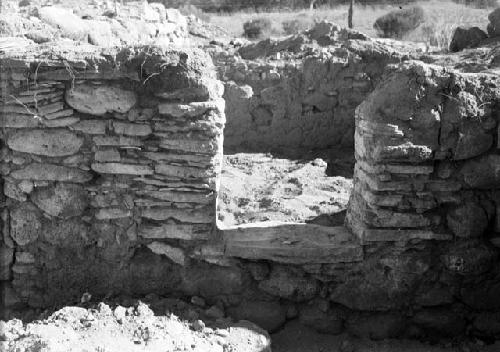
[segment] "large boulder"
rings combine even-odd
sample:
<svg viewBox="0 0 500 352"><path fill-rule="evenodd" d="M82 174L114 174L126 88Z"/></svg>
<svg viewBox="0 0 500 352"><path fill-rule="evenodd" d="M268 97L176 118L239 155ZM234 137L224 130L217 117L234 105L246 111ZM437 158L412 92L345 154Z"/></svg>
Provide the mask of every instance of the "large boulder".
<svg viewBox="0 0 500 352"><path fill-rule="evenodd" d="M373 26L381 37L392 38L401 38L417 28L425 19L425 14L423 8L419 6L414 6L403 9L400 9L392 11L378 18L375 22Z"/></svg>
<svg viewBox="0 0 500 352"><path fill-rule="evenodd" d="M490 37L496 37L500 36L500 6L488 15L489 23L487 27L487 30Z"/></svg>
<svg viewBox="0 0 500 352"><path fill-rule="evenodd" d="M453 35L449 47L450 52L457 52L462 50L466 48L473 48L478 46L483 40L487 38L487 35L484 31L477 27L465 28L461 27L457 27Z"/></svg>

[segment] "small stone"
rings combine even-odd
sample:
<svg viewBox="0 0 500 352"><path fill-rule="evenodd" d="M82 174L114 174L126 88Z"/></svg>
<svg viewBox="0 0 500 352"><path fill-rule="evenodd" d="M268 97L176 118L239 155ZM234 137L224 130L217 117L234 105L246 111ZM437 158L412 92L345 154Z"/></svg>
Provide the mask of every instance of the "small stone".
<svg viewBox="0 0 500 352"><path fill-rule="evenodd" d="M110 307L110 306L102 302L100 302L97 308L100 314L108 316L113 314L113 312Z"/></svg>
<svg viewBox="0 0 500 352"><path fill-rule="evenodd" d="M113 314L114 316L119 323L123 323L125 319L126 313L126 308L125 308L121 306L118 306L114 309Z"/></svg>
<svg viewBox="0 0 500 352"><path fill-rule="evenodd" d="M18 188L23 192L27 194L31 193L33 191L34 187L34 186L33 182L27 180L23 180L18 184Z"/></svg>
<svg viewBox="0 0 500 352"><path fill-rule="evenodd" d="M196 331L200 332L204 330L205 328L205 323L203 321L199 320L195 320L193 323L193 329Z"/></svg>
<svg viewBox="0 0 500 352"><path fill-rule="evenodd" d="M100 209L96 212L95 217L98 220L109 220L125 218L132 216L130 211L119 208L103 208L105 209Z"/></svg>
<svg viewBox="0 0 500 352"><path fill-rule="evenodd" d="M71 126L70 129L84 133L89 134L105 134L106 131L107 121L99 120L82 120L77 123Z"/></svg>
<svg viewBox="0 0 500 352"><path fill-rule="evenodd" d="M139 302L136 308L136 314L137 316L145 318L146 317L150 317L154 316L154 312L150 309L148 305L142 302Z"/></svg>
<svg viewBox="0 0 500 352"><path fill-rule="evenodd" d="M132 136L147 136L152 133L152 129L151 129L150 125L144 124L139 124L119 122L113 122L113 126L116 133L118 134L122 134Z"/></svg>
<svg viewBox="0 0 500 352"><path fill-rule="evenodd" d="M58 128L70 126L80 121L80 119L76 117L66 117L68 118L63 118L52 120L44 120L43 123L46 127L51 128Z"/></svg>
<svg viewBox="0 0 500 352"><path fill-rule="evenodd" d="M28 252L16 252L16 263L23 264L31 264L35 263L35 258L33 254Z"/></svg>

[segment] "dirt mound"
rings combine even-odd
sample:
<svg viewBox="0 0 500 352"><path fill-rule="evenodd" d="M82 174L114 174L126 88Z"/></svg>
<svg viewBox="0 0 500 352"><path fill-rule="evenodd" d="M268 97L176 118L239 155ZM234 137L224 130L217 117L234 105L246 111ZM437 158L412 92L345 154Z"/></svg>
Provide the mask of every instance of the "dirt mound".
<svg viewBox="0 0 500 352"><path fill-rule="evenodd" d="M184 351L217 352L229 351L236 352L270 352L270 338L266 331L247 321L232 323L229 319L207 320L203 321L197 318L198 312L182 301L170 299L163 303L163 312L157 315L149 306L141 302L126 308L119 305L114 307L101 303L92 308L73 306L64 307L44 319L25 324L20 320L15 319L5 322L0 322L0 350L5 351L43 351L47 352L66 351L100 351L104 352L141 351L158 351L165 352ZM185 315L191 315L191 320L181 319L170 310L182 307ZM161 302L156 302L157 309L161 306Z"/></svg>

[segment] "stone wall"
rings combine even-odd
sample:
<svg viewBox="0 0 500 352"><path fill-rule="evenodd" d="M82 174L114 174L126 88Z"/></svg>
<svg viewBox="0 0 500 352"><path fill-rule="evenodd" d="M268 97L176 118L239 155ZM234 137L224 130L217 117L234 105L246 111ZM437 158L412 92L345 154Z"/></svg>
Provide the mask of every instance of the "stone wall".
<svg viewBox="0 0 500 352"><path fill-rule="evenodd" d="M2 241L0 245L0 268L3 304L9 307L23 306L42 307L73 300L87 290L102 296L118 292L133 294L173 291L180 280L171 267L187 265L197 246L214 238L216 202L222 153L224 117L224 102L221 98L222 86L217 80L209 57L200 51L168 50L156 47L105 50L83 45L59 47L29 45L16 48L0 58L2 90L1 123L2 224Z"/></svg>
<svg viewBox="0 0 500 352"><path fill-rule="evenodd" d="M356 270L360 276L351 278L349 284L335 287L330 298L357 310L390 311L417 335L456 335L468 331L479 336L498 336L500 332L495 326L500 307L496 298L500 292L499 251L500 188L499 119L500 78L494 74L467 74L417 62L410 62L390 69L379 86L356 110L356 161L353 192L347 214L347 226L359 239L364 248L364 263ZM400 313L411 307L403 318Z"/></svg>
<svg viewBox="0 0 500 352"><path fill-rule="evenodd" d="M476 239L499 230L493 223L497 217L500 157L498 153L498 100L500 92L498 75L478 74L465 74L447 70L438 66L428 66L417 63L409 63L391 71L384 81L356 110L356 153L355 188L349 211L349 223L352 230L364 243L383 241L407 241L413 239Z"/></svg>
<svg viewBox="0 0 500 352"><path fill-rule="evenodd" d="M283 40L266 40L241 47L235 53L225 49L213 50L212 55L220 77L225 83L225 92L227 124L225 131L225 148L230 151L276 151L287 152L330 148L354 148L354 110L376 86L387 64L396 63L408 58L408 53L416 50L416 46L396 49L391 44L370 39L360 33L343 29L332 23L322 22L310 30Z"/></svg>

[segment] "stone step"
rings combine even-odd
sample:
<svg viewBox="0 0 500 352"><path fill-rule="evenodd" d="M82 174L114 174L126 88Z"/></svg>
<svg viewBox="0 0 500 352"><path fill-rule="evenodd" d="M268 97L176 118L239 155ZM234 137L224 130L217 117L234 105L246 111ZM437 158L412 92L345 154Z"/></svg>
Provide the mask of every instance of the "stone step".
<svg viewBox="0 0 500 352"><path fill-rule="evenodd" d="M294 264L306 264L356 262L363 260L363 250L356 237L343 226L335 227L327 227L313 224L299 223L265 222L261 222L226 228L219 228L225 245L225 256L254 260L270 260L276 262Z"/></svg>

